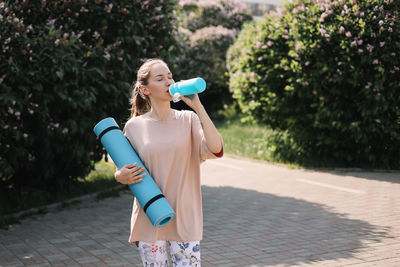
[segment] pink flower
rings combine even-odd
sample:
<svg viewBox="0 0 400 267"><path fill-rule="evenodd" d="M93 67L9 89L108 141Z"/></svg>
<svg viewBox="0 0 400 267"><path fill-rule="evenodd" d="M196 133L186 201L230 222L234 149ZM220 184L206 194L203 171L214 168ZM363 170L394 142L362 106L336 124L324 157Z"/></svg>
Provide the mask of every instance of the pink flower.
<svg viewBox="0 0 400 267"><path fill-rule="evenodd" d="M301 50L302 47L301 44L297 43L296 42L295 49L297 51Z"/></svg>
<svg viewBox="0 0 400 267"><path fill-rule="evenodd" d="M379 43L381 48L382 47L385 45L385 42L383 41Z"/></svg>
<svg viewBox="0 0 400 267"><path fill-rule="evenodd" d="M261 55L259 58L258 56L258 61L262 61L263 57Z"/></svg>
<svg viewBox="0 0 400 267"><path fill-rule="evenodd" d="M352 36L351 32L347 31L349 32L346 32L345 36L346 34L346 37L351 37Z"/></svg>
<svg viewBox="0 0 400 267"><path fill-rule="evenodd" d="M376 65L380 62L379 61L378 59L374 59L373 62L374 65Z"/></svg>
<svg viewBox="0 0 400 267"><path fill-rule="evenodd" d="M62 131L62 134L66 134L70 131L69 130L68 128L64 128Z"/></svg>
<svg viewBox="0 0 400 267"><path fill-rule="evenodd" d="M260 48L265 49L267 48L267 45L264 45Z"/></svg>
<svg viewBox="0 0 400 267"><path fill-rule="evenodd" d="M105 52L104 59L105 57L107 61L108 60L109 62L111 55L107 52Z"/></svg>
<svg viewBox="0 0 400 267"><path fill-rule="evenodd" d="M257 49L258 49L262 46L261 42L257 41L256 42L254 48Z"/></svg>
<svg viewBox="0 0 400 267"><path fill-rule="evenodd" d="M385 23L381 20L379 22L380 27L381 26Z"/></svg>
<svg viewBox="0 0 400 267"><path fill-rule="evenodd" d="M92 36L93 36L93 38L97 39L101 36L100 35L97 31L95 31Z"/></svg>
<svg viewBox="0 0 400 267"><path fill-rule="evenodd" d="M267 44L270 48L273 44L273 42L272 41L268 41Z"/></svg>
<svg viewBox="0 0 400 267"><path fill-rule="evenodd" d="M339 29L339 33L342 34L343 34L345 30L343 26L342 25Z"/></svg>
<svg viewBox="0 0 400 267"><path fill-rule="evenodd" d="M48 25L46 26L50 26L54 25L54 24L56 20L57 19L48 19L46 24ZM30 26L32 27L31 24Z"/></svg>
<svg viewBox="0 0 400 267"><path fill-rule="evenodd" d="M389 32L393 32L393 30L390 26L388 29Z"/></svg>
<svg viewBox="0 0 400 267"><path fill-rule="evenodd" d="M254 78L255 74L254 72L251 72L250 75L251 78Z"/></svg>
<svg viewBox="0 0 400 267"><path fill-rule="evenodd" d="M27 133L24 133L23 136L25 139L29 136L28 135Z"/></svg>
<svg viewBox="0 0 400 267"><path fill-rule="evenodd" d="M374 46L373 46L369 44L368 44L366 49L371 53L374 48Z"/></svg>
<svg viewBox="0 0 400 267"><path fill-rule="evenodd" d="M358 49L357 53L358 51L358 54L362 54L363 52L363 50L362 49Z"/></svg>
<svg viewBox="0 0 400 267"><path fill-rule="evenodd" d="M311 63L308 61L307 61L305 62L305 66L307 66Z"/></svg>
<svg viewBox="0 0 400 267"><path fill-rule="evenodd" d="M373 38L376 38L376 34L375 33L371 33L371 35L369 35Z"/></svg>
<svg viewBox="0 0 400 267"><path fill-rule="evenodd" d="M357 43L359 46L363 44L363 39L362 41L361 39L357 41Z"/></svg>

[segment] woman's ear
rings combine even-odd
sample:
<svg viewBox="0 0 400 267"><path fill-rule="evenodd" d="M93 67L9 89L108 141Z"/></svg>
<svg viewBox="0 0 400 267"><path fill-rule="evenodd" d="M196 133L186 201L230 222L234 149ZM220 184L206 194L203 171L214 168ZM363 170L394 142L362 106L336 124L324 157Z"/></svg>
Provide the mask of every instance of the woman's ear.
<svg viewBox="0 0 400 267"><path fill-rule="evenodd" d="M140 87L141 92L145 95L150 95L150 92L147 87L146 87L142 85Z"/></svg>

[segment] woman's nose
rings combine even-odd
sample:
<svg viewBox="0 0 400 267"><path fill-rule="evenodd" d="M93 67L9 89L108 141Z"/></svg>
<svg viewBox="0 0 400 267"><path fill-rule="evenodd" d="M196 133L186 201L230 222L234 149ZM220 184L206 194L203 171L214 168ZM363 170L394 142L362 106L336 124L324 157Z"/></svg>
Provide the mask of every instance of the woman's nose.
<svg viewBox="0 0 400 267"><path fill-rule="evenodd" d="M173 79L168 79L167 81L167 85L168 87L172 85L174 83L175 83Z"/></svg>

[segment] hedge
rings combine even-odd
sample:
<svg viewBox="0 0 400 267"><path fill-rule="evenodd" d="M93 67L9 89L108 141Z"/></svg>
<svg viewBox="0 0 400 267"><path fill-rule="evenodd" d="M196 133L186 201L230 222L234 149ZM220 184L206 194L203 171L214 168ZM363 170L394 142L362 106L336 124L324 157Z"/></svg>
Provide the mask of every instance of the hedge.
<svg viewBox="0 0 400 267"><path fill-rule="evenodd" d="M358 1L354 0L326 1L304 1L291 3L278 11L267 14L261 22L246 26L228 53L228 62L230 73L230 86L243 112L249 120L258 122L288 133L298 148L296 160L301 163L314 158L323 166L345 166L375 168L400 168L400 62L399 51L400 45L399 2L390 0Z"/></svg>
<svg viewBox="0 0 400 267"><path fill-rule="evenodd" d="M108 116L114 116L120 124L129 118L129 107L130 85L135 78L135 72L145 58L154 57L162 57L168 62L174 55L177 45L173 36L176 22L173 12L177 2L168 0L150 1L99 1L29 1L25 1L4 1L0 3L0 74L0 103L1 107L0 126L2 133L0 137L0 179L2 188L33 187L51 188L86 176L105 152L91 130L97 121Z"/></svg>

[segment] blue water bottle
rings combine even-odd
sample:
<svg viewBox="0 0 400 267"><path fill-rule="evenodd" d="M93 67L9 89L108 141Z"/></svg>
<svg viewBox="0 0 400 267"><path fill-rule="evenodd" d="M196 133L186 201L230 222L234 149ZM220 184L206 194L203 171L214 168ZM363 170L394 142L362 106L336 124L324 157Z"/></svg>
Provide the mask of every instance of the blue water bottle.
<svg viewBox="0 0 400 267"><path fill-rule="evenodd" d="M169 89L170 94L173 96L173 101L177 103L180 99L179 100L180 95L185 95L183 96L191 95L203 92L206 88L206 83L204 79L199 77L190 79L178 82L171 85Z"/></svg>

